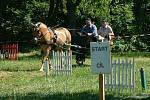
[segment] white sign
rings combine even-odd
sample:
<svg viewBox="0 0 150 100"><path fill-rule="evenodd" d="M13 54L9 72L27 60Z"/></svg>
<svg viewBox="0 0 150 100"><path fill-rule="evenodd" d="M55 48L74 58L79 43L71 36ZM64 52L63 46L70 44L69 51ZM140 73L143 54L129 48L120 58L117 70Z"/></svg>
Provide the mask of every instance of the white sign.
<svg viewBox="0 0 150 100"><path fill-rule="evenodd" d="M111 53L110 49L110 45L109 42L92 42L90 43L91 59L91 65L92 73L96 74L100 74L109 73L111 72L111 58L110 53Z"/></svg>

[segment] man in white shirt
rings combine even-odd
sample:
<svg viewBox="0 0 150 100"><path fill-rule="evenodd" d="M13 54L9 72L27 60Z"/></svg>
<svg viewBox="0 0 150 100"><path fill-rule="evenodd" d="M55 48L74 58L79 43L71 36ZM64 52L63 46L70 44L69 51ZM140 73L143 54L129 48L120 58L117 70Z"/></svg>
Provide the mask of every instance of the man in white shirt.
<svg viewBox="0 0 150 100"><path fill-rule="evenodd" d="M114 39L114 34L112 28L108 25L107 21L104 20L101 22L101 26L98 31L99 39L99 40L103 41L107 41L112 42L113 37ZM111 42L111 44L112 44L112 43Z"/></svg>

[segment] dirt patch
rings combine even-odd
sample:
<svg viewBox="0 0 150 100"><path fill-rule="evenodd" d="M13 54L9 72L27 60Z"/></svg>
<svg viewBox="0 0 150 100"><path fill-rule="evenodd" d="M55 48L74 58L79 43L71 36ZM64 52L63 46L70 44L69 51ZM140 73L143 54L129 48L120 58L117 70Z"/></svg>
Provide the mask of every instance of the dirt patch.
<svg viewBox="0 0 150 100"><path fill-rule="evenodd" d="M4 71L0 71L0 79L6 79L12 76L12 72Z"/></svg>

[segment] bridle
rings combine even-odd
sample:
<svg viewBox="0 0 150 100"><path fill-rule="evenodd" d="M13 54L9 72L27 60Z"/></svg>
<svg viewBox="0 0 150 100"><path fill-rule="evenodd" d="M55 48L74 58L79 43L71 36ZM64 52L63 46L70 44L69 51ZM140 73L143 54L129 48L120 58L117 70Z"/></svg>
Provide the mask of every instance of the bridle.
<svg viewBox="0 0 150 100"><path fill-rule="evenodd" d="M41 32L41 36L37 35L36 35L34 39L37 41L41 41L41 39L42 39L47 35L49 31L45 33L44 32L44 36ZM35 31L39 34L40 34L39 27L41 24L41 22L38 23L34 25L35 27Z"/></svg>
<svg viewBox="0 0 150 100"><path fill-rule="evenodd" d="M40 36L36 36L38 39L39 40L43 39L48 33L50 31L46 32L43 36L43 34ZM39 29L37 32L39 33Z"/></svg>
<svg viewBox="0 0 150 100"><path fill-rule="evenodd" d="M40 33L39 28L39 27L41 23L40 23L36 25L35 26L36 32L41 35L36 35L34 39L36 42L37 43L38 42L42 44L54 45L56 41L56 37L57 37L54 32L54 31L49 28L48 28L47 32L43 33ZM43 41L42 40L49 32L50 34L50 32L54 34L54 36L51 36L53 37L49 40L51 41L45 41L47 40Z"/></svg>

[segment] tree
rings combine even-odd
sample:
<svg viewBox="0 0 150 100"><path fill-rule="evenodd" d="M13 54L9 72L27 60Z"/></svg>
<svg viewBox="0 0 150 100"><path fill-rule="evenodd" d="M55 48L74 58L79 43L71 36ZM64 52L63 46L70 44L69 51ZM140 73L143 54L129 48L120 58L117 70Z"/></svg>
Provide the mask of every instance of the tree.
<svg viewBox="0 0 150 100"><path fill-rule="evenodd" d="M31 25L31 21L34 22L41 21L45 20L46 13L46 9L47 11L49 10L45 8L48 7L48 3L47 5L46 2L40 1L42 2L38 2L34 0L25 0L27 1L21 0L23 1L17 0L5 0L2 2L1 0L1 6L0 12L1 10L0 17L0 33L1 35L5 35L8 37L3 39L12 40L23 40L30 39L32 38Z"/></svg>
<svg viewBox="0 0 150 100"><path fill-rule="evenodd" d="M62 23L65 18L63 17L65 16L64 13L63 8L64 10L63 0L50 0L49 3L49 8L47 20L46 20L48 25L53 26L57 25L58 24Z"/></svg>
<svg viewBox="0 0 150 100"><path fill-rule="evenodd" d="M145 44L150 45L149 38L150 40L149 36L147 36L145 35L149 34L150 28L150 24L149 26L150 20L150 1L148 0L134 0L133 12L135 17L135 21L134 23L136 27L136 28L135 32L139 35L144 34L145 36L143 37L138 37L138 42L137 40L138 44L140 42Z"/></svg>
<svg viewBox="0 0 150 100"><path fill-rule="evenodd" d="M129 35L134 33L134 27L133 22L134 18L132 10L132 4L133 4L132 0L112 0L110 4L110 9L111 23L113 27L113 29L117 36L118 35Z"/></svg>
<svg viewBox="0 0 150 100"><path fill-rule="evenodd" d="M82 18L80 19L84 19L86 17L90 17L94 20L96 25L99 26L101 20L106 19L109 21L110 17L110 16L109 12L110 14L109 5L111 0L82 0L78 8L76 13L78 13L76 14Z"/></svg>
<svg viewBox="0 0 150 100"><path fill-rule="evenodd" d="M134 0L133 12L134 12L135 19L135 23L137 31L135 31L139 34L148 34L150 30L150 24L149 26L150 20L150 11L149 13L150 9L150 1L148 0Z"/></svg>
<svg viewBox="0 0 150 100"><path fill-rule="evenodd" d="M66 15L67 13L67 18L68 22L67 20L68 24L67 25L71 28L75 28L76 26L76 19L77 21L76 16L77 16L76 13L77 8L79 5L81 1L82 0L67 0L66 7L67 11Z"/></svg>

